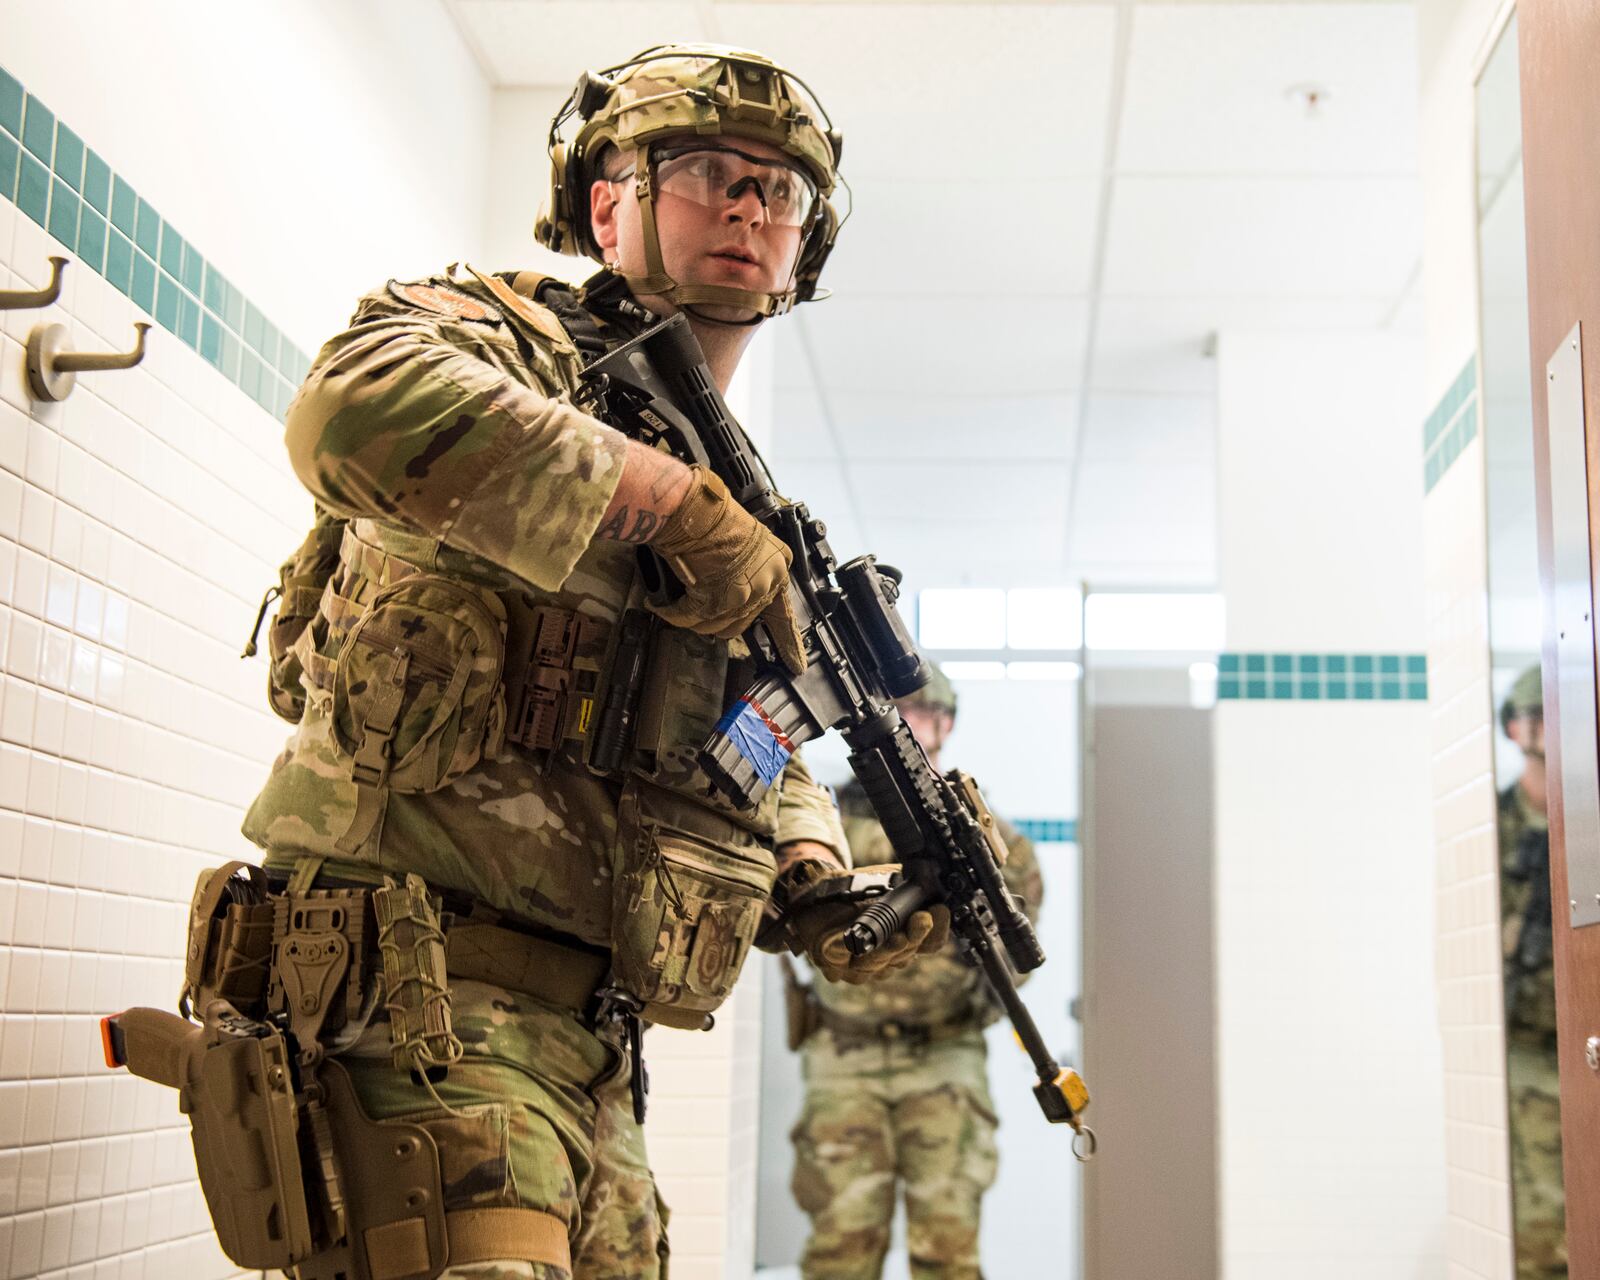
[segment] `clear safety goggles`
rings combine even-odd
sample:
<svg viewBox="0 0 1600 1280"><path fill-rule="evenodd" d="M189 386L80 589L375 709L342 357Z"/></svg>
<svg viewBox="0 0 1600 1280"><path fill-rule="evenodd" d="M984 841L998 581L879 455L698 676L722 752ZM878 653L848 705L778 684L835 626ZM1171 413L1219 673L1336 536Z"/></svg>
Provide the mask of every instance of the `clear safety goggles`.
<svg viewBox="0 0 1600 1280"><path fill-rule="evenodd" d="M773 226L802 227L808 224L820 199L816 185L805 172L784 161L756 156L731 147L698 144L655 149L651 156L657 190L718 210L747 193L753 191Z"/></svg>

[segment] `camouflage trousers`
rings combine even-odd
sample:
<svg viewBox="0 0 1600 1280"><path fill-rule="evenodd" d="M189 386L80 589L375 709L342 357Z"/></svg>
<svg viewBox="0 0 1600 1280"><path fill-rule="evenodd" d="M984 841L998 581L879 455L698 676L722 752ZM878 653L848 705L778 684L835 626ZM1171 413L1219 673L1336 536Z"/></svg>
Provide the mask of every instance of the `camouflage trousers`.
<svg viewBox="0 0 1600 1280"><path fill-rule="evenodd" d="M338 1060L347 1068L363 1106L376 1120L403 1117L424 1124L438 1143L444 1182L444 1209L523 1207L550 1213L568 1223L573 1271L548 1263L521 1261L486 1262L449 1268L442 1275L455 1280L667 1280L666 1213L647 1163L643 1130L633 1117L625 1051L591 1030L572 1013L554 1010L528 997L483 982L453 982L453 1024L466 1053L436 1088L450 1115L407 1073L390 1065L388 1023L377 1021Z"/></svg>
<svg viewBox="0 0 1600 1280"><path fill-rule="evenodd" d="M1517 1280L1563 1280L1568 1275L1557 1060L1554 1047L1519 1039L1514 1030L1508 1040L1508 1083L1514 1237Z"/></svg>
<svg viewBox="0 0 1600 1280"><path fill-rule="evenodd" d="M876 1280L880 1276L898 1193L904 1192L912 1280L980 1280L978 1244L981 1198L996 1176L995 1116L987 1085L986 1048L977 1029L924 1047L878 1041L852 1046L841 1045L825 1030L815 1033L802 1052L807 1090L802 1116L790 1135L796 1153L792 1187L797 1203L810 1216L812 1229L801 1262L802 1280Z"/></svg>

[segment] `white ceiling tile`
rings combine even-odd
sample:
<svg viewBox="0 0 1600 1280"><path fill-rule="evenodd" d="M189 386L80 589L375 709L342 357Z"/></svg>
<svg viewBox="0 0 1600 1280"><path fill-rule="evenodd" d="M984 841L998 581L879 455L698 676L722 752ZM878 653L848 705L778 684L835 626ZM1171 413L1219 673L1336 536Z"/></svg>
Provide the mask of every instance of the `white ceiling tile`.
<svg viewBox="0 0 1600 1280"><path fill-rule="evenodd" d="M1215 456L1215 406L1214 397L1171 395L1164 396L1099 393L1089 396L1081 457L1084 462L1117 461L1159 465L1175 462L1211 463Z"/></svg>
<svg viewBox="0 0 1600 1280"><path fill-rule="evenodd" d="M847 177L948 178L956 174L993 181L996 175L1022 171L1035 178L1092 174L1101 168L1111 81L1114 20L1111 5L976 4L718 3L711 7L719 40L761 50L805 78L845 136L843 167ZM1034 129L1007 126L1005 122L1049 120L1048 145Z"/></svg>
<svg viewBox="0 0 1600 1280"><path fill-rule="evenodd" d="M1060 580L1065 566L1065 519L1050 517L981 524L968 523L943 512L936 516L907 517L881 524L873 549L882 562L893 565L905 574L906 594L931 586L1001 586L1049 584Z"/></svg>
<svg viewBox="0 0 1600 1280"><path fill-rule="evenodd" d="M1071 559L1109 565L1159 562L1164 564L1215 565L1215 473L1211 465L1190 463L1168 464L1083 462L1071 524Z"/></svg>
<svg viewBox="0 0 1600 1280"><path fill-rule="evenodd" d="M1136 7L1122 127L1117 162L1123 172L1247 174L1413 174L1417 166L1416 18L1412 5L1144 4ZM1319 87L1325 94L1313 113L1286 91L1305 84Z"/></svg>
<svg viewBox="0 0 1600 1280"><path fill-rule="evenodd" d="M583 70L613 66L656 43L700 41L710 38L701 21L703 6L691 0L452 0L472 44L489 63L495 86L573 85Z"/></svg>
<svg viewBox="0 0 1600 1280"><path fill-rule="evenodd" d="M1403 289L1421 250L1420 185L1415 179L1361 178L1135 178L1119 178L1115 187L1104 275L1104 291L1111 296L1250 298L1395 298Z"/></svg>
<svg viewBox="0 0 1600 1280"><path fill-rule="evenodd" d="M1000 233L993 190L975 180L885 179L866 177L854 182L854 212L842 229L822 281L838 295L870 294L1053 295L1087 293L1091 286L1100 183L1089 179L1039 180L1021 177L1005 182L1005 206L1026 211L1027 228L1017 239Z"/></svg>
<svg viewBox="0 0 1600 1280"><path fill-rule="evenodd" d="M780 344L786 379L809 364L828 392L906 387L926 393L983 394L1000 387L1022 393L1069 390L1081 382L1088 307L1084 299L997 298L991 303L970 298L930 298L915 300L838 297L796 313ZM799 326L803 326L815 361L807 360Z"/></svg>
<svg viewBox="0 0 1600 1280"><path fill-rule="evenodd" d="M1350 299L1308 300L1269 295L1256 298L1103 299L1097 326L1092 384L1097 390L1213 393L1215 388L1215 360L1206 354L1210 337L1225 329L1273 332L1366 329L1380 325L1390 308L1389 301Z"/></svg>
<svg viewBox="0 0 1600 1280"><path fill-rule="evenodd" d="M1001 390L990 394L954 395L923 391L839 392L829 400L841 447L854 460L1007 458L1017 462L1070 460L1075 446L1078 400L1075 393L1012 395Z"/></svg>
<svg viewBox="0 0 1600 1280"><path fill-rule="evenodd" d="M854 462L847 464L850 482L863 503L863 523L874 530L884 527L884 520L873 513L883 511L887 520L942 514L961 526L1061 518L1067 509L1070 466L1064 463L1032 463L1024 470L1008 460L937 462L907 460L898 462Z"/></svg>

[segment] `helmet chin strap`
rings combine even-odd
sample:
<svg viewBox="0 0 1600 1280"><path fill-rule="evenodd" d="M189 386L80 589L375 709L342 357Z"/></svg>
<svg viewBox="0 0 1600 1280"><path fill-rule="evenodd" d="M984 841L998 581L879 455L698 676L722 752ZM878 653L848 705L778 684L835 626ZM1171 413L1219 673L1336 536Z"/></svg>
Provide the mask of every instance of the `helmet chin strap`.
<svg viewBox="0 0 1600 1280"><path fill-rule="evenodd" d="M740 289L730 286L678 283L665 269L654 210L653 184L646 147L634 151L635 190L639 207L646 274L642 276L625 274L617 264L609 268L624 280L636 295L655 295L664 297L692 317L706 323L737 327L754 326L771 316L784 314L795 305L796 291L792 288L780 294ZM747 320L729 320L708 315L697 309L705 306L724 306L748 310L755 313Z"/></svg>

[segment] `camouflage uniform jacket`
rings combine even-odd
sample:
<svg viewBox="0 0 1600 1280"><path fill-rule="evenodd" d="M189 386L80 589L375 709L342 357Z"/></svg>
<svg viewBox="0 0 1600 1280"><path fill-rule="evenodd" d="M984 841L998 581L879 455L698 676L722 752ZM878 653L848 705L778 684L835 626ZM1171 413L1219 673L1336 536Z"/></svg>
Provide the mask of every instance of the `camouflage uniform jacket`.
<svg viewBox="0 0 1600 1280"><path fill-rule="evenodd" d="M886 1021L954 1029L954 1023L978 1028L996 1019L998 1012L979 971L959 957L953 941L942 953L918 958L913 965L864 985L813 981L812 989L825 1011L867 1024L878 1025ZM845 832L855 865L872 865L896 860L892 848L859 783L853 781L838 793ZM1009 855L1002 874L1010 891L1023 897L1025 913L1036 922L1043 897L1043 885L1036 854L1029 840L996 815Z"/></svg>
<svg viewBox="0 0 1600 1280"><path fill-rule="evenodd" d="M636 596L635 547L594 537L622 471L626 437L571 404L582 361L555 315L531 296L540 276L489 277L473 272L378 288L361 299L349 327L324 345L288 413L286 439L293 467L320 507L349 521L343 553L310 629L305 712L244 822L244 832L280 867L305 854L328 856L351 872L415 872L436 886L462 890L524 920L594 945L608 946L613 925L613 872L620 844L665 825L739 854L770 889L773 843L808 838L844 851L835 809L797 759L758 810L741 813L722 802L695 764L694 751L748 673L742 647L661 624L657 638L652 751L635 754L623 776L597 776L568 751L537 758L505 739L504 711L493 706L494 661L482 658L498 601L557 607L595 624L578 650L599 665L609 627ZM469 640L486 670L467 672L460 707L404 782L398 765L364 795L352 772L361 730L377 718L371 686L395 646L434 643L429 661L446 667ZM371 621L375 599L417 568L433 574L397 633ZM367 655L368 667L338 674L341 647ZM366 649L351 642L363 624L378 635ZM420 692L408 714L433 714ZM462 604L452 584L466 586L474 599ZM413 654L411 675L428 665Z"/></svg>
<svg viewBox="0 0 1600 1280"><path fill-rule="evenodd" d="M1550 904L1548 889L1549 843L1547 816L1529 807L1519 784L1513 784L1500 793L1497 806L1503 955L1506 963L1507 1030L1547 1036L1553 1041L1556 1031Z"/></svg>

